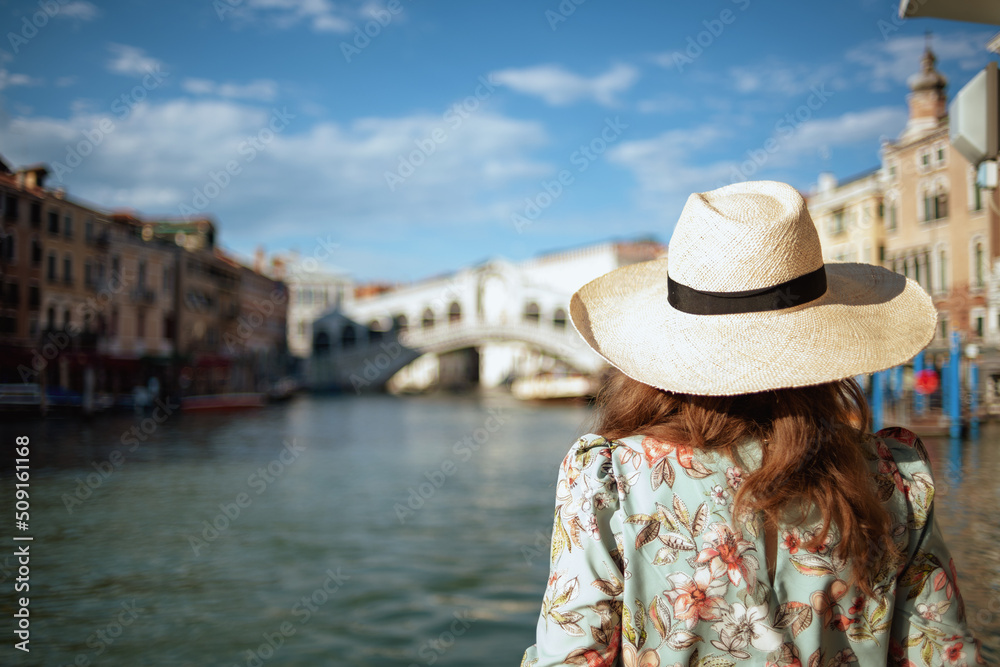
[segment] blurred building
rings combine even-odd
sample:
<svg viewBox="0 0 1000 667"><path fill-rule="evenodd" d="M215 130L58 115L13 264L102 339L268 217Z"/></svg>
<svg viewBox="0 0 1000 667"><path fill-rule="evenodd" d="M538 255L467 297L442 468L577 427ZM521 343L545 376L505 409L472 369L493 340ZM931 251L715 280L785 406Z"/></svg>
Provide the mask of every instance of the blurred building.
<svg viewBox="0 0 1000 667"><path fill-rule="evenodd" d="M0 386L0 404L13 383L36 386L49 404L98 408L115 402L128 403L138 386L173 395L265 390L287 373L286 332L288 294L282 282L259 273L227 256L216 245L216 226L212 220L151 220L126 212L109 214L66 197L64 190L46 188L47 169L41 164L13 170L0 158Z"/></svg>
<svg viewBox="0 0 1000 667"><path fill-rule="evenodd" d="M258 252L255 262L259 271L285 283L288 289L287 324L287 343L289 352L297 358L303 360L309 357L312 348L313 332L313 322L326 311L347 305L353 300L354 284L349 275L326 267L313 257L304 258L295 252L274 255L268 264L262 250Z"/></svg>
<svg viewBox="0 0 1000 667"><path fill-rule="evenodd" d="M991 276L996 275L995 262L1000 256L1000 236L996 229L996 214L990 212L989 197L996 209L997 193L980 190L972 165L950 145L946 94L947 80L936 68L935 54L928 48L922 56L919 71L909 79L909 119L898 139L881 144L881 167L839 184L831 174L821 174L816 191L808 197L809 210L817 226L826 260L877 263L917 281L930 293L939 312L938 329L930 350L944 350L950 331L960 331L965 342L996 346L1000 339L1000 303L989 297Z"/></svg>

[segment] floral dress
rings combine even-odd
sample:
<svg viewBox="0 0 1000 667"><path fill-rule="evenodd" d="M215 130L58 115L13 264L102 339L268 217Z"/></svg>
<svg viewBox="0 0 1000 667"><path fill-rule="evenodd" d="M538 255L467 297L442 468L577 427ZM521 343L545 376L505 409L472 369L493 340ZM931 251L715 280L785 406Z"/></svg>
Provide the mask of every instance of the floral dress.
<svg viewBox="0 0 1000 667"><path fill-rule="evenodd" d="M817 514L779 532L773 585L767 573L762 517L752 513L734 518L731 503L745 473L760 464L760 444L748 442L734 458L637 435L612 442L594 434L582 437L568 452L558 476L550 572L537 629L537 643L526 650L521 667L544 667L567 664L594 667L725 667L740 664L807 667L900 665L910 667L985 664L968 629L954 565L933 517L934 487L926 451L918 437L903 428L880 430L870 441L870 464L880 497L894 517L893 536L906 562L895 571L890 562L876 563L876 594L868 599L849 584L851 565L833 554L840 537L834 525L823 544L808 550L804 546L822 525Z"/></svg>

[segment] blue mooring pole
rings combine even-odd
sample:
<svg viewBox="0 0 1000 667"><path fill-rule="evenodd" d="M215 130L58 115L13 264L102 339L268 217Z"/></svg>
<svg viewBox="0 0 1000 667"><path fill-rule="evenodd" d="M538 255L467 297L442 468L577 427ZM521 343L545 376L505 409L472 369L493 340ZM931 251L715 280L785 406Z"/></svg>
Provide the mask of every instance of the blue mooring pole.
<svg viewBox="0 0 1000 667"><path fill-rule="evenodd" d="M872 431L876 432L882 429L883 425L884 393L885 371L881 371L873 374L871 379L872 383L872 403L871 407Z"/></svg>
<svg viewBox="0 0 1000 667"><path fill-rule="evenodd" d="M948 403L946 411L950 418L949 435L953 438L959 438L961 434L961 397L960 368L961 354L959 336L958 331L952 331L950 342L950 355L948 371L949 377L949 383Z"/></svg>
<svg viewBox="0 0 1000 667"><path fill-rule="evenodd" d="M914 390L913 400L914 402L914 411L917 416L922 416L925 411L925 399L924 395ZM914 379L916 379L918 373L920 373L924 368L924 352L920 351L913 359L913 367Z"/></svg>
<svg viewBox="0 0 1000 667"><path fill-rule="evenodd" d="M969 436L974 439L979 437L978 403L979 373L978 364L972 361L969 366L970 400L970 429Z"/></svg>

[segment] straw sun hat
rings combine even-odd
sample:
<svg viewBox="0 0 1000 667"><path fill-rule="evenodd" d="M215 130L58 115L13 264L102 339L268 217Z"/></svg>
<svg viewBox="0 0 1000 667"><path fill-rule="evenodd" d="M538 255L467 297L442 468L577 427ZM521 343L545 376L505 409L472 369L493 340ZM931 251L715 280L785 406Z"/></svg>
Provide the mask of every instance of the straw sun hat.
<svg viewBox="0 0 1000 667"><path fill-rule="evenodd" d="M929 296L916 282L879 266L856 263L824 263L819 238L801 195L785 183L762 181L739 183L690 196L677 223L665 258L621 267L583 286L571 299L571 318L578 332L596 352L631 378L664 390L701 395L730 395L817 384L881 370L906 362L929 343L934 333L937 313Z"/></svg>

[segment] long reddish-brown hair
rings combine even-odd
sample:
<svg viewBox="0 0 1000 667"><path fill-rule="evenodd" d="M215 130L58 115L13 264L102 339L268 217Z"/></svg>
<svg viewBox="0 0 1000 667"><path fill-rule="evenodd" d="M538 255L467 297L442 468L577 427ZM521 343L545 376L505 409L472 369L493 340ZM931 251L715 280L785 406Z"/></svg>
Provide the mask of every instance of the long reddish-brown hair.
<svg viewBox="0 0 1000 667"><path fill-rule="evenodd" d="M595 432L611 440L639 434L674 443L723 452L732 459L738 447L751 438L763 443L761 467L745 474L734 499L733 515L738 516L746 510L763 512L766 523L774 529L802 522L812 507L822 515L822 529L804 544L808 548L821 547L834 523L841 534L833 554L851 563L851 581L866 595L872 595L875 579L885 569L874 566L874 559L895 559L899 553L891 538L892 518L879 499L865 454L870 412L865 395L853 379L806 387L731 396L701 396L668 392L638 382L616 370L605 381L597 397L598 411Z"/></svg>

